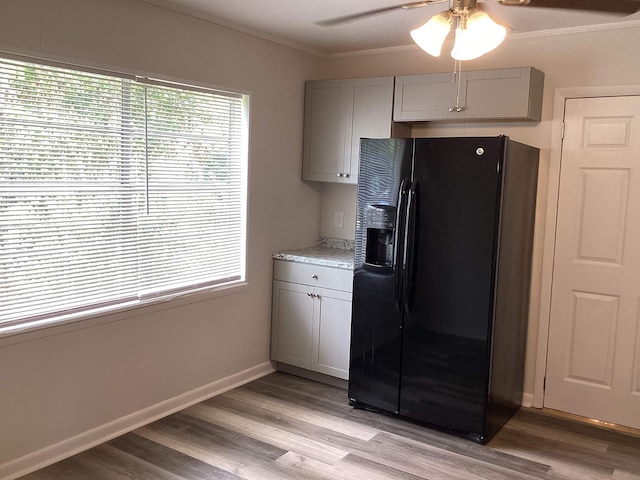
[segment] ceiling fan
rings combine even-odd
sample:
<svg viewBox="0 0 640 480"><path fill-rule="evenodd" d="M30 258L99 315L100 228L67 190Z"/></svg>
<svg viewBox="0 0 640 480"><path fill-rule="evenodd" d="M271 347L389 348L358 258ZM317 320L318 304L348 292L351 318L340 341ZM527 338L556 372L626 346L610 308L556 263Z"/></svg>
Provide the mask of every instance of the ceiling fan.
<svg viewBox="0 0 640 480"><path fill-rule="evenodd" d="M600 12L622 14L631 14L640 10L640 1L636 0L495 0L500 4L510 6L525 6L543 8L553 8L579 10ZM332 26L346 23L366 18L373 15L380 14L396 10L407 10L425 7L434 4L442 3L450 0L426 0L424 1L412 2L381 8L375 9L316 22L317 25L324 26ZM476 1L470 2L466 2L458 1L453 3L464 4L462 3L473 4L475 9ZM456 8L455 4L452 8Z"/></svg>
<svg viewBox="0 0 640 480"><path fill-rule="evenodd" d="M445 2L449 2L450 8L432 17L427 23L411 31L411 35L418 46L433 56L439 56L443 44L453 25L455 26L456 38L451 55L457 60L469 60L480 56L496 48L506 36L506 28L494 22L477 4L477 0L424 0L375 9L316 22L317 25L329 27L343 24L363 19L367 17L397 10L409 10ZM495 0L503 5L512 6L565 9L622 14L631 14L640 10L640 0Z"/></svg>

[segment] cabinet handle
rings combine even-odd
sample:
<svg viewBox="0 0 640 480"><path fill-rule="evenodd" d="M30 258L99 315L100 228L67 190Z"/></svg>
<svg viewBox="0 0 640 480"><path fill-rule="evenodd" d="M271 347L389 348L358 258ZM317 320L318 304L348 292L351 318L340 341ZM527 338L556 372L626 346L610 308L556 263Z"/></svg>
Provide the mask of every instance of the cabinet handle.
<svg viewBox="0 0 640 480"><path fill-rule="evenodd" d="M458 113L464 110L464 108L462 107L450 107L449 110L449 112L456 112Z"/></svg>
<svg viewBox="0 0 640 480"><path fill-rule="evenodd" d="M348 173L338 173L337 176L339 178L349 178L350 176L350 174Z"/></svg>
<svg viewBox="0 0 640 480"><path fill-rule="evenodd" d="M314 298L319 299L320 297L320 295L316 294L314 294Z"/></svg>
<svg viewBox="0 0 640 480"><path fill-rule="evenodd" d="M312 297L315 295L313 294L310 292L309 292L306 294L310 297Z"/></svg>
<svg viewBox="0 0 640 480"><path fill-rule="evenodd" d="M313 274L311 278L315 280L319 279L318 278L318 275L314 274Z"/></svg>

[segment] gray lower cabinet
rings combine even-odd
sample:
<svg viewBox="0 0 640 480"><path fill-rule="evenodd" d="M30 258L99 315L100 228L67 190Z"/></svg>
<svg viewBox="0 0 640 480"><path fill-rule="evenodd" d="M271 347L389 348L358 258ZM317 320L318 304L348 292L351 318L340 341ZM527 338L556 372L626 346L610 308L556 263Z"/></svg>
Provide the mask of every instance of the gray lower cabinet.
<svg viewBox="0 0 640 480"><path fill-rule="evenodd" d="M276 260L274 266L271 356L273 360L344 379L348 378L351 319L351 292L352 272L348 270Z"/></svg>
<svg viewBox="0 0 640 480"><path fill-rule="evenodd" d="M394 101L394 122L441 121L511 121L520 120L541 121L544 74L532 67L513 68L462 72L455 83L453 73L402 76L396 77Z"/></svg>
<svg viewBox="0 0 640 480"><path fill-rule="evenodd" d="M303 156L303 180L357 184L359 162L359 141L361 137L372 138L390 138L392 129L392 116L394 77L389 77L306 81Z"/></svg>

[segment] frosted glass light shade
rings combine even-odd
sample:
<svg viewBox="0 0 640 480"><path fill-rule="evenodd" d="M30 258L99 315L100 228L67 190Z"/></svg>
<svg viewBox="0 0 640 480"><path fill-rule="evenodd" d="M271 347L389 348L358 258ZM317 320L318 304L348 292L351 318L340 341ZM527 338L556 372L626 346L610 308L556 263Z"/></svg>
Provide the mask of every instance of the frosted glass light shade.
<svg viewBox="0 0 640 480"><path fill-rule="evenodd" d="M496 23L484 12L475 12L466 20L466 29L459 25L455 33L455 43L451 55L454 59L463 61L477 58L486 53L494 49L501 44L506 35L506 28Z"/></svg>
<svg viewBox="0 0 640 480"><path fill-rule="evenodd" d="M452 17L447 11L434 16L423 25L411 31L410 34L417 45L422 49L431 55L436 57L440 56L441 50L444 42L451 29Z"/></svg>

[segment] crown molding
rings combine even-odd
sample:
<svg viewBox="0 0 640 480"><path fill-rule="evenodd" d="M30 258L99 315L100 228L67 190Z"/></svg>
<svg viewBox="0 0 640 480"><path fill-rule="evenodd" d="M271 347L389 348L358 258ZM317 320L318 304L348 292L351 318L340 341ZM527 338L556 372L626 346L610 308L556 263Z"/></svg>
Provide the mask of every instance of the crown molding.
<svg viewBox="0 0 640 480"><path fill-rule="evenodd" d="M543 30L510 34L508 38L514 39L534 38L554 36L571 34L623 29L640 27L640 20L633 20L631 21L626 21L613 23L589 25L572 27L568 27L548 30Z"/></svg>

